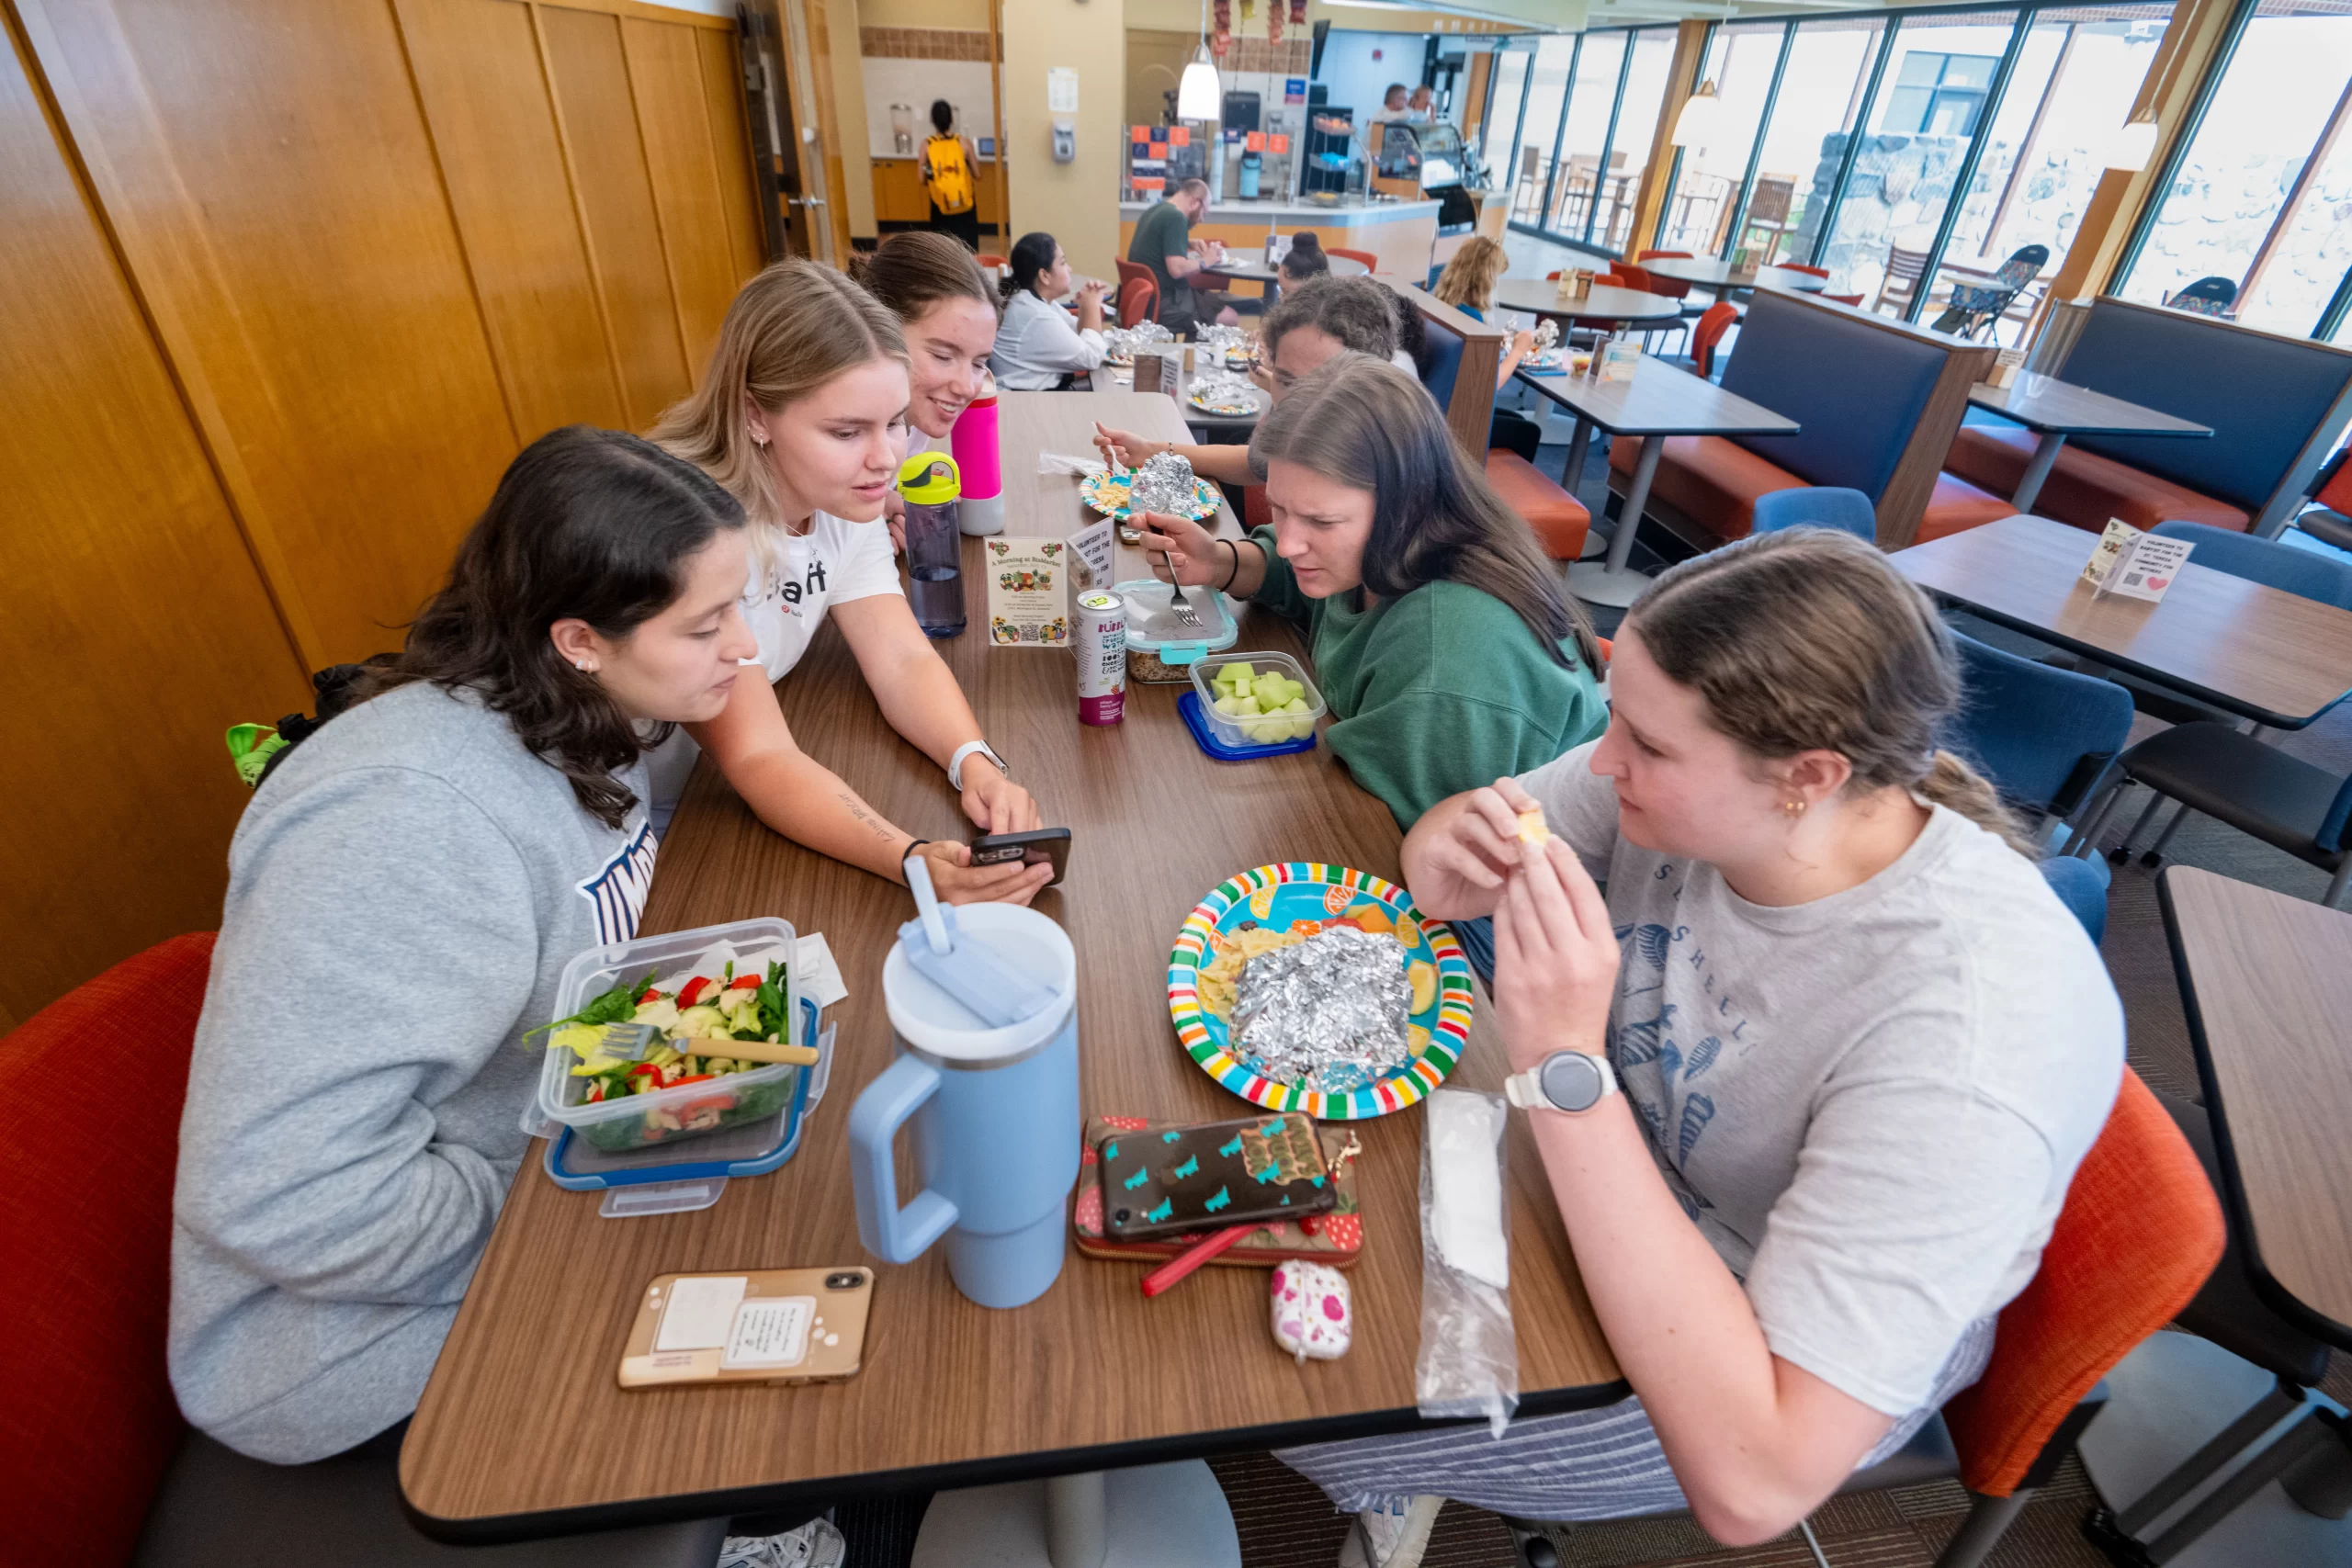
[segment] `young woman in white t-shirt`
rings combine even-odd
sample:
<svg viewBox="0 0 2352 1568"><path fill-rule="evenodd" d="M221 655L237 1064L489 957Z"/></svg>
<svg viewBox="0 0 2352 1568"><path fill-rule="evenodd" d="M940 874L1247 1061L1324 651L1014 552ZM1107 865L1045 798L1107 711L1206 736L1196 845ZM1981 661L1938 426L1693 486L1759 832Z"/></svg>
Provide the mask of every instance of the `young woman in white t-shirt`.
<svg viewBox="0 0 2352 1568"><path fill-rule="evenodd" d="M1936 741L1961 696L1953 649L1927 599L1871 547L1842 534L1800 529L1744 540L1663 573L1630 612L1613 644L1611 723L1601 739L1527 774L1441 802L1408 835L1401 863L1416 901L1436 918L1495 917L1494 1018L1586 1292L1635 1398L1595 1411L1514 1422L1506 1433L1421 1434L1292 1450L1283 1456L1363 1517L1340 1562L1411 1568L1442 1495L1535 1520L1691 1510L1726 1544L1756 1543L1788 1530L1859 1467L1886 1455L1986 1364L1996 1314L2031 1279L2077 1164L2106 1122L2123 1066L2121 1010L2096 949L2042 878L1988 784Z"/></svg>
<svg viewBox="0 0 2352 1568"><path fill-rule="evenodd" d="M741 502L752 527L753 573L744 609L767 680L737 682L724 714L688 729L766 826L799 843L897 881L907 855L919 845L942 896L955 901L1027 900L1051 874L1047 867L971 867L967 845L922 840L888 822L843 781L798 748L771 685L793 670L828 615L834 618L893 729L945 770L967 816L985 832L1019 831L1042 825L1035 801L989 745L953 674L921 629L905 600L881 516L902 456L910 392L906 349L895 317L839 272L797 257L773 265L744 287L729 310L701 389L666 412L652 439L706 470ZM654 754L656 805L673 804L691 767L691 750L675 747Z"/></svg>

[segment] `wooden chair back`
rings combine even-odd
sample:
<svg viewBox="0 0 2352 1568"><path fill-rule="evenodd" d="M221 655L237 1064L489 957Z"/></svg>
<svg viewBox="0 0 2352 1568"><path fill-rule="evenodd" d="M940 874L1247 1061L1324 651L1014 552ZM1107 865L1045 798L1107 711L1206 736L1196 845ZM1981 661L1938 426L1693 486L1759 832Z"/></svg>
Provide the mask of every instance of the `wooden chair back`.
<svg viewBox="0 0 2352 1568"><path fill-rule="evenodd" d="M1474 464L1483 468L1487 449L1498 368L1507 334L1500 329L1440 301L1425 289L1385 276L1378 278L1417 311L1436 359L1427 381L1444 412L1449 428Z"/></svg>

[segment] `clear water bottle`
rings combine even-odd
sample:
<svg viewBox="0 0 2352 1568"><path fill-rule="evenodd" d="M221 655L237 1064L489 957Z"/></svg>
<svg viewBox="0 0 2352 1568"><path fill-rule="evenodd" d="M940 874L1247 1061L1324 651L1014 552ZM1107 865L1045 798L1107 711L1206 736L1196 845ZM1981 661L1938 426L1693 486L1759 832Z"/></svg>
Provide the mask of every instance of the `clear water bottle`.
<svg viewBox="0 0 2352 1568"><path fill-rule="evenodd" d="M926 452L910 456L899 469L896 486L904 504L904 536L911 582L910 604L921 628L932 637L956 637L966 630L967 618L961 569L962 544L959 525L960 478L955 459L946 453Z"/></svg>

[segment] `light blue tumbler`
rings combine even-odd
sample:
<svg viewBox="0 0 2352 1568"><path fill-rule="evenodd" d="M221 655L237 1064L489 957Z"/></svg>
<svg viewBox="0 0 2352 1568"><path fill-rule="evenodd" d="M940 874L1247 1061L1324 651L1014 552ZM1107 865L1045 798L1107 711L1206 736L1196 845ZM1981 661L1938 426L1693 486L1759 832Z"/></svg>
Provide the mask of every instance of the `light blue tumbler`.
<svg viewBox="0 0 2352 1568"><path fill-rule="evenodd" d="M1012 972L1037 1009L1014 1021L991 1028L983 1015L997 997L981 997L978 1012L909 958L908 944L922 940L915 924L887 956L882 983L898 1053L895 1063L861 1092L848 1121L853 1182L861 1240L867 1249L892 1264L909 1263L944 1235L951 1276L963 1293L986 1307L1016 1308L1042 1295L1057 1279L1066 1253L1065 1207L1078 1171L1080 1131L1073 945L1055 921L1033 910L1001 903L939 908L956 946L978 942L986 951L951 984L985 984L991 970ZM902 1209L899 1205L891 1145L898 1129L909 1121L922 1190Z"/></svg>

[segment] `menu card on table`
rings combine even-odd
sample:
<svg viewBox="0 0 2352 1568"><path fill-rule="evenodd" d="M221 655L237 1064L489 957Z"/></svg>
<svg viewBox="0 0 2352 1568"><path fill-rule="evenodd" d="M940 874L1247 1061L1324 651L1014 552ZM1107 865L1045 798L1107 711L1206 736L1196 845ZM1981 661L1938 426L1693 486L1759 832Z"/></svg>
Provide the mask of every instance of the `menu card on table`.
<svg viewBox="0 0 2352 1568"><path fill-rule="evenodd" d="M2097 594L2112 593L2153 602L2161 600L2190 554L2190 542L2148 535L2117 519L2110 519L2083 571L2083 580L2093 584Z"/></svg>
<svg viewBox="0 0 2352 1568"><path fill-rule="evenodd" d="M1065 578L1070 558L1070 542L1057 538L999 536L983 539L983 573L987 583L989 642L998 646L1067 648L1069 639Z"/></svg>

